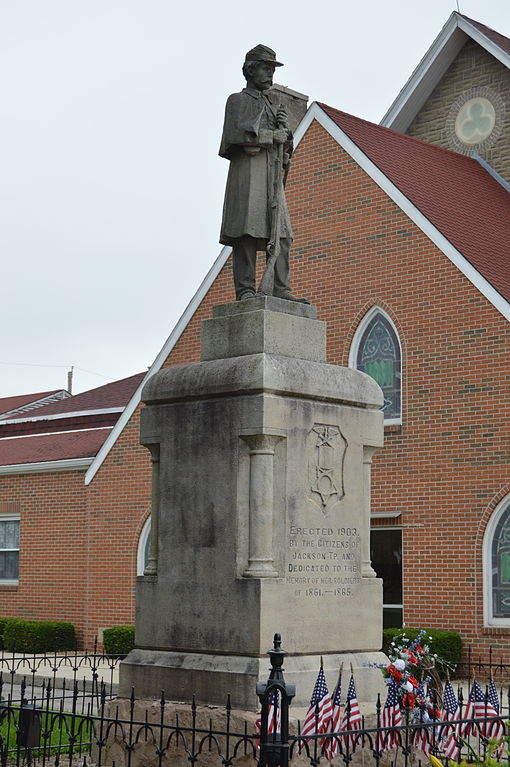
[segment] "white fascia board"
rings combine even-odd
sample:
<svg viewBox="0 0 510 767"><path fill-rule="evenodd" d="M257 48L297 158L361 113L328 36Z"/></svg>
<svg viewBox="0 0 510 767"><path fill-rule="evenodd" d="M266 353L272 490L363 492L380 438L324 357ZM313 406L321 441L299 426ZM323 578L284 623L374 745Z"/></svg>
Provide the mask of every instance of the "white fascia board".
<svg viewBox="0 0 510 767"><path fill-rule="evenodd" d="M510 321L510 304L451 243L430 221L368 157L324 111L318 104L314 102L303 119L307 129L313 119L317 120L322 126L389 197L444 254L459 270L505 318Z"/></svg>
<svg viewBox="0 0 510 767"><path fill-rule="evenodd" d="M510 68L510 55L488 37L479 29L464 18L458 15L458 24L459 28L471 37L476 42L501 63L508 68Z"/></svg>
<svg viewBox="0 0 510 767"><path fill-rule="evenodd" d="M406 130L448 67L452 63L467 38L459 30L457 13L453 12L440 32L382 119L380 124L402 132Z"/></svg>
<svg viewBox="0 0 510 767"><path fill-rule="evenodd" d="M31 473L45 473L69 471L81 470L82 471L86 469L90 466L94 459L93 457L88 457L84 458L66 459L53 461L49 461L19 464L7 465L0 466L0 475L9 475Z"/></svg>
<svg viewBox="0 0 510 767"><path fill-rule="evenodd" d="M228 246L224 246L172 331L147 373L125 408L110 434L103 444L85 475L85 485L90 484L103 462L141 401L141 395L144 385L155 373L159 371L168 356L180 338L192 317L228 259L232 249Z"/></svg>
<svg viewBox="0 0 510 767"><path fill-rule="evenodd" d="M46 421L79 417L100 415L116 413L122 413L125 407L116 407L114 408L107 408L91 410L77 411L68 412L56 414L36 416L32 417L24 418L8 419L4 420L0 419L0 427L5 424L31 423L34 422Z"/></svg>
<svg viewBox="0 0 510 767"><path fill-rule="evenodd" d="M405 132L414 118L445 72L458 54L466 40L466 36L472 39L509 69L510 67L510 56L476 27L454 11L439 34L398 95L382 119L381 125L392 128L401 132Z"/></svg>
<svg viewBox="0 0 510 767"><path fill-rule="evenodd" d="M17 414L22 414L37 409L45 404L53 404L54 402L61 401L71 396L66 390L58 390L52 394L42 398L18 407L0 414L1 417ZM56 395L60 394L65 395L60 397Z"/></svg>

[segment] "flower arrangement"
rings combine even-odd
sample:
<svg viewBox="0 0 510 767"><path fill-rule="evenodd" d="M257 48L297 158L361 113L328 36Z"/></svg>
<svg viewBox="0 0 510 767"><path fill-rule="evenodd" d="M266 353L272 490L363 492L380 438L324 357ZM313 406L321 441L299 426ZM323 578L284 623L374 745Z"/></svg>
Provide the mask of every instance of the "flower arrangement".
<svg viewBox="0 0 510 767"><path fill-rule="evenodd" d="M424 631L420 631L416 638L412 641L407 638L404 633L391 643L389 655L390 665L380 667L386 679L386 683L395 685L397 694L401 708L410 712L410 719L424 722L439 719L442 700L442 686L435 666L446 666L436 653L432 653L428 643L431 639Z"/></svg>

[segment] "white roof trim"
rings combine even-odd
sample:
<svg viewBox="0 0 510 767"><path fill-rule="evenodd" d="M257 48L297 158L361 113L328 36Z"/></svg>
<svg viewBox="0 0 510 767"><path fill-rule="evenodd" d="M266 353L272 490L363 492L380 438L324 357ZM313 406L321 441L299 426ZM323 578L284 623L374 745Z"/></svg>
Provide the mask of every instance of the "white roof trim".
<svg viewBox="0 0 510 767"><path fill-rule="evenodd" d="M52 404L63 400L71 396L66 390L57 390L54 392L44 397L24 404L5 412L0 412L0 417L4 417L10 415L26 413L43 406L47 404Z"/></svg>
<svg viewBox="0 0 510 767"><path fill-rule="evenodd" d="M468 37L472 39L509 69L510 67L510 56L472 24L456 12L452 12L445 25L424 56L382 119L381 124L399 131L405 132L416 115L459 52Z"/></svg>
<svg viewBox="0 0 510 767"><path fill-rule="evenodd" d="M98 470L113 446L141 400L141 392L147 380L159 370L186 328L193 315L226 262L231 252L231 247L224 246L201 284L189 303L146 375L125 408L110 434L96 456L85 477L85 485L90 484Z"/></svg>
<svg viewBox="0 0 510 767"><path fill-rule="evenodd" d="M19 464L6 465L0 466L0 475L7 475L31 473L56 472L79 470L83 470L89 467L95 458L87 457L85 458L65 459L53 461L49 461Z"/></svg>
<svg viewBox="0 0 510 767"><path fill-rule="evenodd" d="M0 427L5 424L12 424L34 422L45 421L88 416L97 415L101 415L113 413L122 413L125 407L116 407L114 408L107 408L91 410L77 411L72 411L63 413L37 416L26 418L5 419L5 420L0 419Z"/></svg>
<svg viewBox="0 0 510 767"><path fill-rule="evenodd" d="M314 118L324 128L372 179L446 256L504 317L510 321L510 304L503 297L430 221L368 157L324 111L315 101L310 107L300 126L304 133Z"/></svg>

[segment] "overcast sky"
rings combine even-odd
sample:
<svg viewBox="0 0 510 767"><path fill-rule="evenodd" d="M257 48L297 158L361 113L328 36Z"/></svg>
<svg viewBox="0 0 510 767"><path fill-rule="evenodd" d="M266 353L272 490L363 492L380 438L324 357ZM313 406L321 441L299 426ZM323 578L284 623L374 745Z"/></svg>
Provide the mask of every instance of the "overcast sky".
<svg viewBox="0 0 510 767"><path fill-rule="evenodd" d="M275 49L285 67L277 72L278 82L336 107L377 123L453 11L457 0L366 0L362 2L335 0L248 3L237 0L0 0L0 222L1 292L0 397L66 387L66 368L75 365L75 393L145 370L151 364L219 252L218 235L228 162L217 156L226 96L245 85L240 71L246 50L261 42ZM510 36L510 0L460 0L460 11Z"/></svg>

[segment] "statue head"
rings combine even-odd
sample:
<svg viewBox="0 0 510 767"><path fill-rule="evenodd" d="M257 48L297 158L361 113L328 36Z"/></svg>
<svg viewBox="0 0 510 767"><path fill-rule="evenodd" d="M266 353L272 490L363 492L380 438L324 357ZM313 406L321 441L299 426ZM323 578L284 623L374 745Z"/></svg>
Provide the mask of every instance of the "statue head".
<svg viewBox="0 0 510 767"><path fill-rule="evenodd" d="M266 46L260 44L255 47L246 53L245 60L243 67L243 74L247 81L247 85L258 90L266 90L272 86L273 82L273 76L275 68L284 65L277 61L275 52Z"/></svg>

